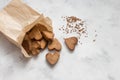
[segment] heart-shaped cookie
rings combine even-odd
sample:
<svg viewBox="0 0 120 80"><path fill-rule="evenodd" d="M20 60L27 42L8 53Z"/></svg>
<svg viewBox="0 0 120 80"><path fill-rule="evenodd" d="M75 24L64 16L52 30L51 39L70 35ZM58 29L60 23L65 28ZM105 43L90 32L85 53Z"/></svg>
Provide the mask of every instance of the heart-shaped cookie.
<svg viewBox="0 0 120 80"><path fill-rule="evenodd" d="M54 33L47 31L42 31L42 34L44 38L48 41L52 41L54 37Z"/></svg>
<svg viewBox="0 0 120 80"><path fill-rule="evenodd" d="M59 59L60 55L59 52L54 52L56 53L51 54L53 53L47 53L46 57L46 61L47 60L49 64L53 65L57 63Z"/></svg>
<svg viewBox="0 0 120 80"><path fill-rule="evenodd" d="M68 37L70 38L65 38L65 42L67 47L72 51L73 51L78 41L79 40L75 37Z"/></svg>
<svg viewBox="0 0 120 80"><path fill-rule="evenodd" d="M48 44L48 49L51 50L55 50L60 51L62 47L61 44L58 40L59 39L54 38L52 42L50 43L52 44Z"/></svg>

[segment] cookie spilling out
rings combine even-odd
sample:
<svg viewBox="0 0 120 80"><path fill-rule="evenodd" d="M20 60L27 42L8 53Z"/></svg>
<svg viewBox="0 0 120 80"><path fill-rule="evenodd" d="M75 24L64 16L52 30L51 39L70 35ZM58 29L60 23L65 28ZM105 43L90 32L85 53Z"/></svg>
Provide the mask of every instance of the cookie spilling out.
<svg viewBox="0 0 120 80"><path fill-rule="evenodd" d="M47 46L48 44L48 48L49 50L53 50L60 51L61 49L61 45L59 41L55 38L54 39L54 35L53 31L48 30L46 27L39 24L38 24L34 26L31 30L27 32L22 43L22 45L26 52L30 55L38 55L42 49L43 51Z"/></svg>
<svg viewBox="0 0 120 80"><path fill-rule="evenodd" d="M53 31L50 30L46 28L46 27L39 24L38 24L34 26L31 30L27 32L23 40L22 45L25 50L29 55L34 56L39 54L41 50L44 50L48 45L48 50L51 51L55 50L54 51L56 52L52 53L46 54L47 57L46 58L47 62L52 65L56 64L59 59L60 53L59 55L59 51L60 51L62 47L60 41L59 43L58 39L54 38L54 34Z"/></svg>

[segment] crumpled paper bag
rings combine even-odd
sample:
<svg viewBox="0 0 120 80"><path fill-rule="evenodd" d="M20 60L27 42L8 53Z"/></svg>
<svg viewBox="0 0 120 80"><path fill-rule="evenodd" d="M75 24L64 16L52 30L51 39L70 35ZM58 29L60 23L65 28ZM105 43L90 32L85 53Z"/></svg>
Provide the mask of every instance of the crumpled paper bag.
<svg viewBox="0 0 120 80"><path fill-rule="evenodd" d="M35 11L30 7L23 2L21 1L23 0L13 0L1 11L0 12L0 32L7 37L9 41L10 41L16 45L20 48L25 57L31 57L25 50L22 46L22 44L21 46L23 40L26 33L27 32L32 28L35 26L33 25L39 24L43 25L48 31L52 31L52 24L51 20L47 17L45 17L41 14L40 14Z"/></svg>

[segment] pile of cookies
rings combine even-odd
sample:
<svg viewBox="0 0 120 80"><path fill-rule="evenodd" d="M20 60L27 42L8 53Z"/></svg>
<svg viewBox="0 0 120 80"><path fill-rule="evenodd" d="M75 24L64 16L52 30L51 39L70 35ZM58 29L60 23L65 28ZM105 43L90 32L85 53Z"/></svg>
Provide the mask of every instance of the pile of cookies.
<svg viewBox="0 0 120 80"><path fill-rule="evenodd" d="M60 52L62 48L61 44L57 38L54 38L54 33L51 31L50 31L43 29L38 28L38 25L36 28L36 26L31 29L31 30L27 32L24 38L22 45L23 47L29 55L33 55L34 56L39 54L41 50L43 50L47 47L49 51L54 51L53 53L49 52L46 54L46 60L52 65L56 64L59 59L60 55L59 52ZM78 41L76 37L69 37L71 38L66 38L65 41L66 44L69 49L73 51L75 47L75 45L76 45Z"/></svg>

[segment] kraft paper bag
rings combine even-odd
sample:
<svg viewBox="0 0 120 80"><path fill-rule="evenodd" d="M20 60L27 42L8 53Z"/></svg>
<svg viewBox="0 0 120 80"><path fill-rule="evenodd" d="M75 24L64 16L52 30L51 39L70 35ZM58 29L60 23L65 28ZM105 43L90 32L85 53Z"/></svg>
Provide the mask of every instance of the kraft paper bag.
<svg viewBox="0 0 120 80"><path fill-rule="evenodd" d="M21 0L12 0L4 9L0 11L0 31L4 36L5 34L6 38L20 48L22 53L23 53L25 57L31 57L25 50L22 46L22 42L26 33L27 32L35 26L33 25L39 24L44 26L41 27L45 27L48 31L52 31L52 24L51 20L47 17L45 17L41 14L40 14L35 11L30 7L27 5Z"/></svg>

